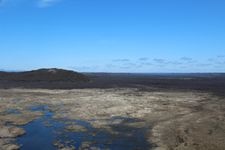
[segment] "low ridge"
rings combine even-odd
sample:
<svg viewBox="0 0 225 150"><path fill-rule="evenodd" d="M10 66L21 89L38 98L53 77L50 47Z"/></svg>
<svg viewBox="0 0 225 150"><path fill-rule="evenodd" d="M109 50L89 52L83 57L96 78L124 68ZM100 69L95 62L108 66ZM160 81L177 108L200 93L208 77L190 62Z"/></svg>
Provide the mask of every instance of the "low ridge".
<svg viewBox="0 0 225 150"><path fill-rule="evenodd" d="M54 68L49 68L51 69L41 69L29 71L23 72L0 72L0 80L11 81L25 81L30 82L39 81L52 82L57 81L70 82L89 81L89 78L83 74L73 71Z"/></svg>

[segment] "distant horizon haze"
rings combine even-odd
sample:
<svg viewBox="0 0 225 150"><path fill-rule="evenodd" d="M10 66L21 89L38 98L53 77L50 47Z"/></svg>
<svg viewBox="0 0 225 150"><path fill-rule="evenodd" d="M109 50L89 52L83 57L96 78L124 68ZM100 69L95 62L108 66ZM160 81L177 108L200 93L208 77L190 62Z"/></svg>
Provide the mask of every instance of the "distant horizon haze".
<svg viewBox="0 0 225 150"><path fill-rule="evenodd" d="M150 74L155 75L160 74L158 75L162 74L160 75L166 74L164 75L169 74L225 74L225 72L101 72L103 71L90 72L80 71L72 69L58 68L48 68L44 67L46 68L38 68L27 70L10 70L0 69L0 72L10 72L8 73L13 72L11 73L16 72L14 73L18 72L22 72L35 71L41 69L62 69L66 71L66 70L71 71L79 72L79 73L96 74L94 73L99 74L112 74L110 73L115 74Z"/></svg>

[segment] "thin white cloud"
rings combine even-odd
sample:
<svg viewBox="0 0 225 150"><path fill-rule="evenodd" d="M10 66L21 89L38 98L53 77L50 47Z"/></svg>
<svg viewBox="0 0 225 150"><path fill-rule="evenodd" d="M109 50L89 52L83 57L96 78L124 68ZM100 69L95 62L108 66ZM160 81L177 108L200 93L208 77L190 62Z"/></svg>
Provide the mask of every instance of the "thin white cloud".
<svg viewBox="0 0 225 150"><path fill-rule="evenodd" d="M43 8L51 6L61 1L62 0L39 0L38 3L38 7Z"/></svg>
<svg viewBox="0 0 225 150"><path fill-rule="evenodd" d="M63 0L32 0L32 2L33 3L38 7L41 8L49 7ZM31 2L30 0L0 0L0 6L3 6L7 4L8 5L18 5L16 4L21 5L25 3L30 2Z"/></svg>

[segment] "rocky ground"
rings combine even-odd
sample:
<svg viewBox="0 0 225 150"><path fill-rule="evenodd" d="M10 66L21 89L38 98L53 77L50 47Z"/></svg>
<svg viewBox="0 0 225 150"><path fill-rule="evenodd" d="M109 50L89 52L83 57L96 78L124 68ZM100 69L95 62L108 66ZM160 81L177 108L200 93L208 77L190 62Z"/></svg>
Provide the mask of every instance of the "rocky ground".
<svg viewBox="0 0 225 150"><path fill-rule="evenodd" d="M7 150L19 149L20 145L15 142L16 137L21 136L26 133L20 126L26 124L43 115L42 112L29 110L32 106L43 105L47 106L54 115L54 119L82 120L90 123L94 128L104 130L112 134L121 134L122 131L117 128L132 129L132 130L141 129L145 129L145 133L146 141L150 143L148 149L167 150L171 150L175 149L180 150L225 150L225 102L224 98L212 94L208 92L184 91L175 90L169 91L157 90L149 91L141 90L137 88L111 88L109 89L85 89L63 90L46 90L36 89L32 90L18 89L14 89L0 90L0 149ZM68 123L66 130L73 131L86 131L86 129L76 124L72 124ZM81 149L88 149L88 143L83 143ZM71 149L62 146L58 149ZM124 134L129 134L129 132L124 132ZM130 119L135 121L126 121ZM57 143L52 143L56 145Z"/></svg>

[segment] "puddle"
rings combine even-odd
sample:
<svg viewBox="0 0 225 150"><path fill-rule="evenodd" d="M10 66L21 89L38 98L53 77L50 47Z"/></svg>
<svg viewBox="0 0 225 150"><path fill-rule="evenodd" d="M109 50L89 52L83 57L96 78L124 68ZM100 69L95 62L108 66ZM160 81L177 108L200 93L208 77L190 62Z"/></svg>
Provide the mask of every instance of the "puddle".
<svg viewBox="0 0 225 150"><path fill-rule="evenodd" d="M32 111L41 111L45 114L42 117L31 122L26 125L22 126L25 129L26 133L25 135L17 138L17 143L21 145L21 150L54 150L58 148L52 144L57 142L59 144L66 146L72 146L76 149L80 149L83 143L89 143L89 147L95 147L101 149L122 150L126 149L127 150L142 149L140 150L149 149L150 146L145 137L146 129L141 129L133 128L122 124L112 125L112 129L119 134L112 134L107 131L103 129L101 130L93 128L90 123L85 121L79 120L56 120L52 118L54 114L50 112L47 106L40 105L38 106L34 106L29 109ZM65 129L68 124L75 124L83 127L87 130L84 132L71 132ZM117 119L121 119L126 122L130 122L133 120L131 119L119 117L116 117L111 120Z"/></svg>
<svg viewBox="0 0 225 150"><path fill-rule="evenodd" d="M31 106L29 109L29 110L34 111L40 111L45 112L49 112L49 107L46 105L33 105L35 106Z"/></svg>

